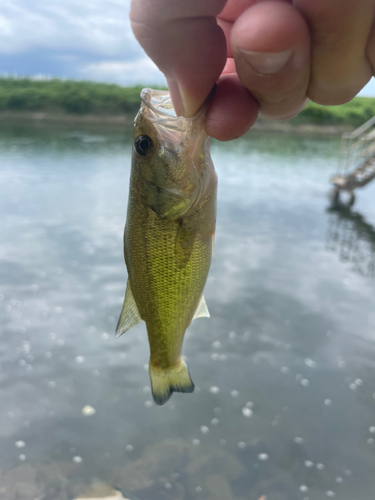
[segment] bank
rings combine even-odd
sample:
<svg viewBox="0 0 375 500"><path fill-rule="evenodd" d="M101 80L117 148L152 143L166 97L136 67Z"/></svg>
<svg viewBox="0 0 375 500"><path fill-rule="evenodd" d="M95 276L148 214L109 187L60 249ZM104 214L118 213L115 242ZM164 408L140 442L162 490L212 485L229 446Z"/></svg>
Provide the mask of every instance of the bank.
<svg viewBox="0 0 375 500"><path fill-rule="evenodd" d="M0 124L13 123L24 123L36 125L51 124L91 125L116 127L121 126L130 126L139 107L139 96L142 86L124 87L118 85L84 81L52 79L48 80L36 80L28 78L0 78ZM337 106L322 106L309 102L305 109L295 118L283 122L259 118L252 129L262 131L276 131L290 133L312 134L310 133L337 135L356 128L375 115L375 98L357 97L348 103Z"/></svg>

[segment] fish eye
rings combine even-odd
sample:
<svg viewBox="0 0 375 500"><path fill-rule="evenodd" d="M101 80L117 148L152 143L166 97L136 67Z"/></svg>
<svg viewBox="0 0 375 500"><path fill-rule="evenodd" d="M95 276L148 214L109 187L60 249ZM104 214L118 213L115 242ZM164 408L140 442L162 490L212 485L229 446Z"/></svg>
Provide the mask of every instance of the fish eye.
<svg viewBox="0 0 375 500"><path fill-rule="evenodd" d="M142 156L147 156L151 154L154 150L154 141L147 135L139 135L135 140L135 148L138 154Z"/></svg>

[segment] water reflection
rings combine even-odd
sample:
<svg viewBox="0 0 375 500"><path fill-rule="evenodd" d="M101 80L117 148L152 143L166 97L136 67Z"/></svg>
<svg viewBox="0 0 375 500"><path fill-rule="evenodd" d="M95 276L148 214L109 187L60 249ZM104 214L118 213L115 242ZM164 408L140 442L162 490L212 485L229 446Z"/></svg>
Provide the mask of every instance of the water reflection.
<svg viewBox="0 0 375 500"><path fill-rule="evenodd" d="M127 277L122 253L122 236L126 209L131 138L122 131L8 128L0 131L0 210L2 215L0 240L0 500L71 500L96 479L118 486L129 499L152 500L257 500L265 494L269 500L320 500L334 495L341 500L369 500L374 492L375 401L374 280L355 273L324 245L328 222L339 213L324 211L326 190L338 149L338 139L300 138L272 135L250 135L229 145L213 143L212 150L219 177L218 221L215 254L205 294L212 318L195 321L189 329L184 348L197 389L193 395L177 395L162 409L152 404L147 367L149 350L143 322L115 341L113 334L123 297ZM368 227L375 216L372 197L365 191L358 201L367 218L356 238L369 245Z"/></svg>
<svg viewBox="0 0 375 500"><path fill-rule="evenodd" d="M348 205L337 203L326 211L329 213L327 236L327 249L331 251L337 252L341 261L353 264L353 270L363 275L371 277L375 276L375 227L367 221L363 215L358 212L354 211Z"/></svg>

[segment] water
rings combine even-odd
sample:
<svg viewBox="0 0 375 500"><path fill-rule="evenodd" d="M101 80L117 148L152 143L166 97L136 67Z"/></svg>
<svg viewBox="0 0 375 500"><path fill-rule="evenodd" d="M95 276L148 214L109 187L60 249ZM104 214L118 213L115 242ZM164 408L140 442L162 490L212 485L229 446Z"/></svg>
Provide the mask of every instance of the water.
<svg viewBox="0 0 375 500"><path fill-rule="evenodd" d="M372 185L360 192L353 210L329 211L328 178L335 171L339 138L293 137L255 133L229 144L212 143L212 153L219 177L218 219L214 260L205 293L212 318L194 321L187 334L184 349L197 391L192 395L175 394L165 407L156 407L152 402L147 366L149 351L143 322L116 340L113 334L122 303L127 275L122 254L122 235L126 210L131 147L130 131L119 130L9 127L0 128L0 498L7 500L72 499L96 479L119 487L130 499L151 500L164 499L253 500L318 500L334 497L341 500L369 500L375 488L375 310L373 305L375 282L375 208Z"/></svg>

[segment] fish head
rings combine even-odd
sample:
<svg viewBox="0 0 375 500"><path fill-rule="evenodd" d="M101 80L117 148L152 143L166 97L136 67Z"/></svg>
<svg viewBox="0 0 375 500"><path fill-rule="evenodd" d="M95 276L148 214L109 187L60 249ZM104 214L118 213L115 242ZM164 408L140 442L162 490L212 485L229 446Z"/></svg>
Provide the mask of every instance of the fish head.
<svg viewBox="0 0 375 500"><path fill-rule="evenodd" d="M142 103L134 124L133 160L132 166L140 195L146 204L160 216L164 218L177 219L193 209L200 200L208 185L210 173L213 168L209 150L208 138L204 130L205 107L201 109L194 118L185 118L176 115L168 92L158 90L144 89L141 94Z"/></svg>

